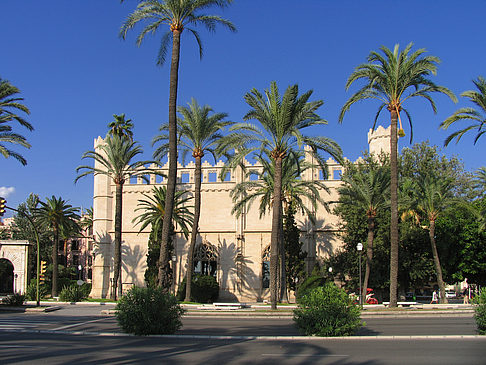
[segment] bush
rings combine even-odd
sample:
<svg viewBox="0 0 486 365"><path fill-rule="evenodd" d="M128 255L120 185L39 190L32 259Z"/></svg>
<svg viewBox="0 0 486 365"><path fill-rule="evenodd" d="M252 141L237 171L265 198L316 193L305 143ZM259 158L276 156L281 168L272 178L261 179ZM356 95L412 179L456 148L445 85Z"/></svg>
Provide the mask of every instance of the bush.
<svg viewBox="0 0 486 365"><path fill-rule="evenodd" d="M9 306L22 306L25 300L25 296L21 294L17 293L13 293L15 294L10 295L3 299L3 303L4 303Z"/></svg>
<svg viewBox="0 0 486 365"><path fill-rule="evenodd" d="M59 300L65 302L77 302L81 301L88 296L86 294L82 287L76 284L73 285L67 286L66 286L62 289L59 295Z"/></svg>
<svg viewBox="0 0 486 365"><path fill-rule="evenodd" d="M326 283L326 279L321 276L315 275L308 277L298 286L296 294L296 300L299 301L306 293L315 288L324 286Z"/></svg>
<svg viewBox="0 0 486 365"><path fill-rule="evenodd" d="M184 311L178 304L176 299L173 295L166 293L160 288L149 287L145 288L133 287L119 301L116 307L116 317L119 324L123 331L137 335L164 334L172 334L182 327L181 317Z"/></svg>
<svg viewBox="0 0 486 365"><path fill-rule="evenodd" d="M194 274L192 278L191 301L202 303L211 303L217 300L219 295L219 285L216 280L213 276L206 275L202 275ZM184 278L177 292L177 299L181 301L185 300L186 282L186 278Z"/></svg>
<svg viewBox="0 0 486 365"><path fill-rule="evenodd" d="M362 326L360 318L360 308L356 305L352 303L352 299L348 296L344 290L338 288L332 283L328 283L321 287L315 288L309 291L300 299L298 308L294 310L294 321L301 332L306 335L327 336L344 336L351 335Z"/></svg>
<svg viewBox="0 0 486 365"><path fill-rule="evenodd" d="M486 290L482 288L480 295L474 299L474 303L478 305L476 306L475 307L475 318L478 330L481 335L486 335Z"/></svg>
<svg viewBox="0 0 486 365"><path fill-rule="evenodd" d="M25 296L27 300L36 301L37 299L37 284L36 279L32 279L30 283L27 287L26 289ZM39 299L43 299L44 298L48 295L49 291L46 285L44 284L40 284L39 289Z"/></svg>

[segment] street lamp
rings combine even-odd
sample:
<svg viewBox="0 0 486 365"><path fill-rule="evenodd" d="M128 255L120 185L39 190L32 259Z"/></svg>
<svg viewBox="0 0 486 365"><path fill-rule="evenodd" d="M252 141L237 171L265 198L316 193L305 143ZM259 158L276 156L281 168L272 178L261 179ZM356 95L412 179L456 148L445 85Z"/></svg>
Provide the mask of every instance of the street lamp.
<svg viewBox="0 0 486 365"><path fill-rule="evenodd" d="M362 300L362 290L361 271L361 252L363 249L363 244L358 242L357 247L359 258L359 303L361 307L363 305Z"/></svg>

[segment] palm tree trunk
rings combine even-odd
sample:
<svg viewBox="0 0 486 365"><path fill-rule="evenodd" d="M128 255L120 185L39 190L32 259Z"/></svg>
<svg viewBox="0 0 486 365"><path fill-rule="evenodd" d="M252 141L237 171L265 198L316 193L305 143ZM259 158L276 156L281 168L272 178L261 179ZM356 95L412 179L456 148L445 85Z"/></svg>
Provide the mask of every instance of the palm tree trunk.
<svg viewBox="0 0 486 365"><path fill-rule="evenodd" d="M58 260L59 238L59 229L56 224L56 226L54 226L54 239L52 251L52 262L53 266L52 273L52 282L51 295L53 298L58 296Z"/></svg>
<svg viewBox="0 0 486 365"><path fill-rule="evenodd" d="M121 250L122 228L122 201L123 185L119 183L116 183L115 200L115 223L114 258L114 272L113 276L112 299L115 300L121 296L121 292L122 288L119 284L121 277Z"/></svg>
<svg viewBox="0 0 486 365"><path fill-rule="evenodd" d="M201 196L201 157L197 156L195 159L195 197L194 218L187 260L186 287L185 301L190 301L191 299L192 280L194 265L194 252L198 230L198 225L200 216Z"/></svg>
<svg viewBox="0 0 486 365"><path fill-rule="evenodd" d="M432 251L436 272L440 293L440 303L448 304L448 301L446 297L445 286L443 279L441 266L435 240L435 221L431 220L430 222L429 235Z"/></svg>
<svg viewBox="0 0 486 365"><path fill-rule="evenodd" d="M366 297L368 284L371 268L373 252L374 232L375 223L374 218L368 218L368 230L366 260L366 264L365 273L362 290L361 296L366 304Z"/></svg>
<svg viewBox="0 0 486 365"><path fill-rule="evenodd" d="M280 236L281 206L282 169L282 157L275 157L275 164L274 191L273 197L272 228L270 248L270 285L271 307L273 310L277 310L278 288L278 263L279 259L278 255L279 241Z"/></svg>
<svg viewBox="0 0 486 365"><path fill-rule="evenodd" d="M280 230L279 234L280 238L279 238L280 268L280 302L284 303L288 303L287 291L286 280L286 276L285 253L284 239L283 216L283 210L281 207L280 214Z"/></svg>
<svg viewBox="0 0 486 365"><path fill-rule="evenodd" d="M390 153L390 188L391 194L390 199L391 211L390 234L390 300L389 307L397 307L398 272L398 189L398 148L397 123L398 115L396 109L390 110L391 118L391 129L390 144L391 148Z"/></svg>
<svg viewBox="0 0 486 365"><path fill-rule="evenodd" d="M158 263L158 286L168 291L171 285L170 281L168 256L170 235L172 220L177 173L177 125L176 114L177 100L178 78L179 61L180 53L180 40L181 30L173 30L173 38L171 64L170 77L169 114L169 169L168 173L164 218L162 228L161 246L160 255Z"/></svg>

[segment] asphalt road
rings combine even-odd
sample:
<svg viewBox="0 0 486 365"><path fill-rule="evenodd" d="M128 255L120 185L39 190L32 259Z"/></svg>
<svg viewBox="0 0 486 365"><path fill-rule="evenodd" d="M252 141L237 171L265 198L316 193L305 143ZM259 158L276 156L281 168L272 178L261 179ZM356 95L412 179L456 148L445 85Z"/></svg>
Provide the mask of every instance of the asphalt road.
<svg viewBox="0 0 486 365"><path fill-rule="evenodd" d="M0 363L5 364L62 364L69 363L92 364L104 363L113 364L163 363L178 364L363 364L369 365L374 364L486 364L486 337L472 337L476 332L474 320L471 315L451 317L426 316L414 317L410 316L377 318L373 317L364 319L368 323L354 337L330 339L300 337L290 318L261 317L187 316L183 318L183 327L174 337L141 337L124 335L119 328L114 317L101 315L101 307L67 306L58 311L46 313L18 313L0 312Z"/></svg>
<svg viewBox="0 0 486 365"><path fill-rule="evenodd" d="M15 334L0 332L0 363L5 364L65 364L69 363L90 364L146 364L268 364L364 364L368 365L395 364L425 364L429 365L466 364L470 365L483 364L486 353L486 342L484 338L476 339L421 339L381 340L373 337L367 340L359 339L314 339L282 341L234 339L220 340L211 339L108 336L20 333Z"/></svg>

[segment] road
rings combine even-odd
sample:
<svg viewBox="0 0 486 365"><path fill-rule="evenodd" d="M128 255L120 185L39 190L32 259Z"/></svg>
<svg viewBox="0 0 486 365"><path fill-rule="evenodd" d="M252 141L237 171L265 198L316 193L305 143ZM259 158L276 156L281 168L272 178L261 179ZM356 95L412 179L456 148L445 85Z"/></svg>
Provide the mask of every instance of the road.
<svg viewBox="0 0 486 365"><path fill-rule="evenodd" d="M367 325L358 332L356 337L329 339L300 337L290 318L273 318L186 316L183 320L184 327L173 337L142 337L122 335L114 317L100 315L100 307L67 306L58 311L46 313L16 313L0 312L0 363L28 364L45 362L51 364L79 362L84 364L107 363L119 364L146 363L197 364L203 363L234 364L399 364L484 364L486 356L486 337L472 337L476 332L472 314L461 317L432 317L366 318ZM421 338L409 336L430 336ZM394 338L381 336L400 336Z"/></svg>

